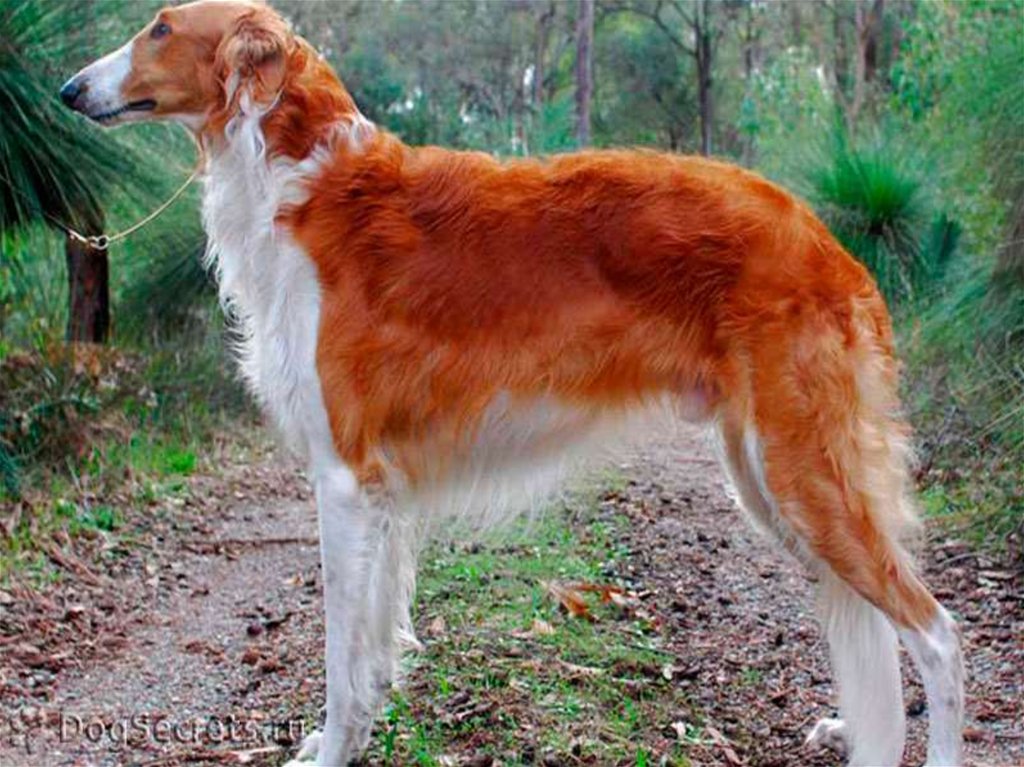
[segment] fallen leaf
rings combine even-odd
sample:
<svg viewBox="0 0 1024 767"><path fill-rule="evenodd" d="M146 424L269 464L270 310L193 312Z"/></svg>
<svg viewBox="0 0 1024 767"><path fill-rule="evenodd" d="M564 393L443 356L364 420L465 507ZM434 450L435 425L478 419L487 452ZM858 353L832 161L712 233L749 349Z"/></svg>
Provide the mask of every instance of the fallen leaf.
<svg viewBox="0 0 1024 767"><path fill-rule="evenodd" d="M569 587L577 591L588 593L597 593L602 604L614 603L618 606L624 607L629 604L629 600L622 588L608 584L574 583Z"/></svg>
<svg viewBox="0 0 1024 767"><path fill-rule="evenodd" d="M708 725L705 728L712 740L722 751L727 760L730 764L740 766L743 762L736 753L729 742L722 733L712 726Z"/></svg>
<svg viewBox="0 0 1024 767"><path fill-rule="evenodd" d="M543 636L552 635L556 632L554 628L550 623L539 618L534 618L531 628L531 633L537 636Z"/></svg>
<svg viewBox="0 0 1024 767"><path fill-rule="evenodd" d="M547 593L565 609L571 616L593 621L593 617L590 613L582 593L577 589L554 582L544 582Z"/></svg>

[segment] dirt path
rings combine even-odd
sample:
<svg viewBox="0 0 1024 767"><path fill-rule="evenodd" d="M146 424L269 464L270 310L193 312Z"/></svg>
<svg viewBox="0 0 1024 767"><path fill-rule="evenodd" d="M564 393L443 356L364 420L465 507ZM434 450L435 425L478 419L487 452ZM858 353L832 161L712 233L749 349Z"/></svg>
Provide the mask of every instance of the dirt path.
<svg viewBox="0 0 1024 767"><path fill-rule="evenodd" d="M49 592L3 591L2 645L0 762L4 767L78 765L278 764L317 719L322 701L321 622L315 511L296 470L272 460L255 468L240 468L226 479L197 482L190 502L140 531L134 548L67 563L68 569L84 568L86 585L64 585ZM630 519L622 545L630 549L611 576L641 592L661 625L665 652L679 659L675 678L720 737L695 743L688 755L693 764L760 765L839 764L835 756L802 752L799 740L815 718L828 713L831 697L825 649L812 612L813 585L801 570L750 531L723 492L721 474L703 439L689 432L647 446L620 468L629 482L603 498L602 507ZM943 600L961 617L969 667L969 755L977 766L1024 764L1021 695L1024 626L1019 574L1008 573L972 554L962 543L944 541L930 546L924 573ZM915 680L906 693L912 728L908 765L923 760L923 696ZM456 750L455 764L497 764L465 747ZM598 756L579 760L570 756L543 764L604 764ZM415 670L406 695L418 695Z"/></svg>

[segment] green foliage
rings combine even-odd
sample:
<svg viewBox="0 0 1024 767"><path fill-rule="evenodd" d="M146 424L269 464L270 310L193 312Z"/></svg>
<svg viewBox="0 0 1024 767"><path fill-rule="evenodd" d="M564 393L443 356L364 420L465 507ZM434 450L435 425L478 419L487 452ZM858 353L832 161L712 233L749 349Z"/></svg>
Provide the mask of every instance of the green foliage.
<svg viewBox="0 0 1024 767"><path fill-rule="evenodd" d="M36 61L69 28L84 21L81 4L66 6L19 0L0 6L0 114L5 115L0 124L0 230L49 217L80 228L95 227L102 217L102 197L118 180L131 176L133 163L129 154L59 104L53 79L45 76Z"/></svg>
<svg viewBox="0 0 1024 767"><path fill-rule="evenodd" d="M1007 456L1024 466L1024 293L1018 291L992 292L989 272L969 263L957 265L944 292L920 312L907 332L904 346L911 360L911 378L921 400L922 422L941 420L950 407L956 413L965 439L952 441L947 447L951 457L977 451L973 459L999 459L1002 453L987 457L984 452L993 450L992 439L1003 445Z"/></svg>
<svg viewBox="0 0 1024 767"><path fill-rule="evenodd" d="M20 490L19 474L31 470L35 481L54 471L96 470L97 446L122 440L135 433L186 435L201 433L220 420L220 416L244 412L245 400L238 385L231 382L222 351L214 336L205 346L194 346L185 354L171 351L151 352L145 357L114 350L53 345L40 351L11 354L0 365L0 465L9 495ZM176 447L154 454L153 469L165 474L190 474L197 466L196 449Z"/></svg>
<svg viewBox="0 0 1024 767"><path fill-rule="evenodd" d="M819 63L810 49L800 46L782 51L753 77L749 96L743 101L738 130L754 144L757 167L763 173L784 183L797 184L804 180L799 170L812 160L807 154L808 147L820 145L832 132L834 106L831 96L821 81Z"/></svg>
<svg viewBox="0 0 1024 767"><path fill-rule="evenodd" d="M137 221L162 202L177 185L171 157L190 158L194 150L181 132L164 126L135 127L124 131L102 131L61 105L56 97L59 83L90 56L81 50L80 29L89 28L107 32L99 50L129 34L152 10L154 3L138 3L121 14L99 13L92 4L62 4L17 0L0 8L0 132L0 326L4 336L0 351L11 343L39 348L60 337L64 325L66 278L64 274L63 235L54 228L59 222L81 229L115 231ZM196 317L195 306L210 296L209 282L195 258L204 246L194 199L191 210L179 201L156 225L114 249L113 289L115 328L123 337L183 326Z"/></svg>
<svg viewBox="0 0 1024 767"><path fill-rule="evenodd" d="M925 196L923 172L911 153L894 150L893 143L875 141L856 148L839 130L825 161L809 170L812 196L824 218L841 242L872 271L883 294L894 303L909 300L942 277L959 239L959 226L945 215L932 211Z"/></svg>
<svg viewBox="0 0 1024 767"><path fill-rule="evenodd" d="M923 474L932 498L1005 531L986 510L1013 507L1012 466L1024 465L1024 103L1024 0L940 0L886 4L861 110L848 114L855 89L853 3L727 3L714 11L714 147L810 197L845 244L873 270L896 312L902 354L907 360L907 399L930 471ZM79 225L103 217L108 232L128 227L166 199L191 169L195 151L180 128L156 125L101 132L57 104L56 89L71 72L126 40L163 3L159 0L121 4L10 0L0 7L0 272L0 486L8 497L47 487L79 511L89 507L55 486L80 472L116 473L111 467L144 465L156 477L175 477L196 470L204 452L193 438L244 401L224 355L225 329L198 255L204 247L194 189L145 229L111 251L114 337L128 368L95 376L60 349L67 311L63 239L41 216L44 212ZM575 3L481 1L361 3L273 0L335 66L368 117L414 144L434 143L510 156L575 149ZM676 43L650 18L651 2L629 0L598 6L594 45L593 136L597 145L647 145L685 151L699 144L696 71L681 13L663 14ZM857 140L835 140L837 114Z"/></svg>
<svg viewBox="0 0 1024 767"><path fill-rule="evenodd" d="M632 15L626 15L606 27L596 41L598 58L604 65L605 76L597 82L594 134L597 143L608 145L654 144L667 146L673 149L694 148L697 131L696 95L690 85L690 61L678 56L667 37L649 23Z"/></svg>
<svg viewBox="0 0 1024 767"><path fill-rule="evenodd" d="M971 2L921 3L906 31L902 56L894 68L893 106L916 142L941 159L941 194L965 226L969 248L987 256L1003 235L1007 209L1021 198L1024 187L1024 102L1020 95L1020 83L1024 81L1024 4L1022 0Z"/></svg>
<svg viewBox="0 0 1024 767"><path fill-rule="evenodd" d="M104 505L91 508L83 511L78 518L78 522L82 527L95 529L101 531L110 532L120 525L119 516L116 511L109 506Z"/></svg>
<svg viewBox="0 0 1024 767"><path fill-rule="evenodd" d="M170 473L187 475L193 472L197 463L197 458L195 453L190 450L175 451L167 454L166 465L167 469Z"/></svg>

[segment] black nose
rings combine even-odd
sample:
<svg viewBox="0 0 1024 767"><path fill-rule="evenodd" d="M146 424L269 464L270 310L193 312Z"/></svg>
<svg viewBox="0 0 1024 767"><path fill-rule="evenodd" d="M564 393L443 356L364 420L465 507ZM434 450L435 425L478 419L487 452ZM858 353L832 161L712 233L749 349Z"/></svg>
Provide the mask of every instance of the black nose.
<svg viewBox="0 0 1024 767"><path fill-rule="evenodd" d="M73 108L76 101L82 91L80 84L75 79L71 79L60 88L59 95L64 104Z"/></svg>

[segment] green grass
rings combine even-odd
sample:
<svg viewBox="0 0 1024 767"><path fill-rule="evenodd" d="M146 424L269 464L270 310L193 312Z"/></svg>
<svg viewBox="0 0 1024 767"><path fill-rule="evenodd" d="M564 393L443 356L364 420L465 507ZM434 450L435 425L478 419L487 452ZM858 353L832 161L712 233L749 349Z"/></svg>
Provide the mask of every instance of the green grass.
<svg viewBox="0 0 1024 767"><path fill-rule="evenodd" d="M67 470L58 472L35 472L27 484L36 486L19 501L24 510L9 536L0 539L0 583L15 575L26 576L35 581L47 581L60 576L39 549L62 531L72 537L102 534L116 540L124 533L132 535L125 525L125 518L160 503L183 498L189 493L184 477L201 468L197 456L200 452L198 441L181 442L178 435L136 433L124 442L111 441L92 449L86 458ZM92 498L107 499L113 497L119 500L97 503Z"/></svg>
<svg viewBox="0 0 1024 767"><path fill-rule="evenodd" d="M614 534L626 521L599 513L596 495L592 491L572 499L567 512L555 510L538 521L524 524L499 544L452 544L435 548L426 556L419 584L417 625L427 645L424 654L412 655L405 695L393 696L370 750L370 763L438 765L453 753L492 754L507 764L540 763L544 754L574 760L592 753L601 764L656 764L665 755L669 764L686 765L685 741L655 754L651 743L665 743L662 733L682 711L690 711L685 693L662 676L662 668L673 659L658 649L658 630L615 605L588 598L594 621L567 615L548 594L545 582L614 584L615 563L623 557ZM551 626L550 635L534 627Z"/></svg>
<svg viewBox="0 0 1024 767"><path fill-rule="evenodd" d="M1019 536L1024 528L1024 468L1017 466L995 471L980 469L975 473L963 474L954 480L943 482L937 481L928 485L921 494L923 509L927 515L940 521L969 540L975 547L1012 558L1021 554L1008 549L1013 545L1015 535Z"/></svg>
<svg viewBox="0 0 1024 767"><path fill-rule="evenodd" d="M0 582L24 576L38 583L61 577L44 552L53 542L64 548L66 538L106 536L113 544L128 535L158 505L178 502L188 494L188 476L214 470L201 459L221 445L247 449L250 418L236 384L226 379L221 364L207 363L198 352L186 368L158 353L147 359L117 350L102 351L98 370L82 372L82 365L64 354L23 353L0 362L0 448L11 459L11 482L0 483L0 512L12 527L0 539Z"/></svg>

